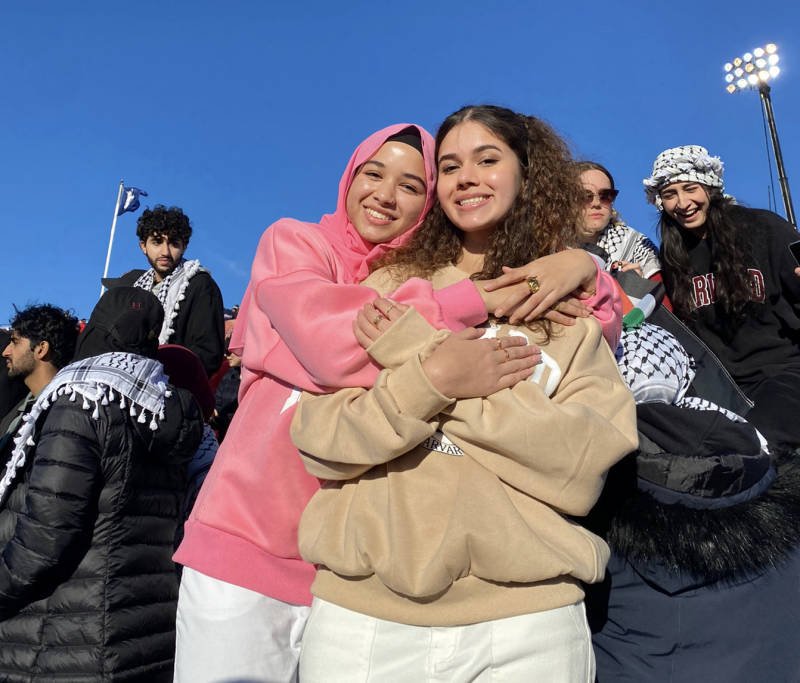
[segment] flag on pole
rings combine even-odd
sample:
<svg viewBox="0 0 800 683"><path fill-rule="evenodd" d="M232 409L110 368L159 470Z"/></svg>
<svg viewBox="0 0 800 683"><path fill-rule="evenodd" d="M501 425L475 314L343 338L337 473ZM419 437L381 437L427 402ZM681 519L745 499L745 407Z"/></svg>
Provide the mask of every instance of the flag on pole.
<svg viewBox="0 0 800 683"><path fill-rule="evenodd" d="M139 196L148 196L147 192L134 187L123 187L124 196L117 213L118 216L126 212L135 212L140 206Z"/></svg>

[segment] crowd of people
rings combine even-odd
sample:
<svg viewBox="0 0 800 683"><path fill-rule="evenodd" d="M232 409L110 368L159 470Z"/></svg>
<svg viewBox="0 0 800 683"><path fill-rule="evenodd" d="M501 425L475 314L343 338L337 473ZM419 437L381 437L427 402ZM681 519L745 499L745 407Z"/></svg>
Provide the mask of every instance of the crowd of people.
<svg viewBox="0 0 800 683"><path fill-rule="evenodd" d="M150 268L103 281L108 289L81 330L72 314L45 303L17 310L2 344L7 373L0 379L0 668L6 681L170 681L198 683L545 681L572 682L800 681L800 427L793 417L800 404L800 269L789 249L798 232L776 214L739 205L724 192L722 162L700 146L677 147L660 154L644 183L647 200L660 211L661 247L627 225L613 206L618 193L605 166L576 158L567 143L542 120L493 105L467 106L446 117L434 138L418 124L394 124L365 138L344 168L335 212L312 224L284 217L264 231L253 260L250 284L235 319L226 321L220 291L207 269L185 257L193 229L182 209L158 205L141 213L136 234Z"/></svg>

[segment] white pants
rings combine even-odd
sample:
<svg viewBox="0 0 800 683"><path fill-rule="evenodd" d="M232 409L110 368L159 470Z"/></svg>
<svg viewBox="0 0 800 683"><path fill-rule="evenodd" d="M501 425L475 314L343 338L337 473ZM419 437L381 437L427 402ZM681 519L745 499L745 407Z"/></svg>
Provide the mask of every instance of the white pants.
<svg viewBox="0 0 800 683"><path fill-rule="evenodd" d="M177 610L177 642L175 662L175 683L296 683L301 639L310 608L286 603L228 583L214 579L186 567L183 571Z"/></svg>
<svg viewBox="0 0 800 683"><path fill-rule="evenodd" d="M459 627L417 627L372 618L314 598L304 637L300 666L300 683L595 683L594 656L583 603L543 612Z"/></svg>

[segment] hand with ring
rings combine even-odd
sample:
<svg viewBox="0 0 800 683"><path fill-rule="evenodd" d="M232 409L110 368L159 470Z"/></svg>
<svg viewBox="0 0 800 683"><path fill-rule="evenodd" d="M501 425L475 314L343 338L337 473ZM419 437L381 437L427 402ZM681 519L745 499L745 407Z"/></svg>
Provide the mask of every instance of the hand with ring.
<svg viewBox="0 0 800 683"><path fill-rule="evenodd" d="M594 289L598 270L596 263L588 253L580 249L573 249L542 257L520 268L503 268L505 274L490 281L476 282L489 312L500 318L508 316L510 324L518 324L523 320L528 321L542 317L566 325L575 324L576 317L588 317L593 311L580 300L591 297L587 292ZM557 302L561 303L557 311L550 308Z"/></svg>
<svg viewBox="0 0 800 683"><path fill-rule="evenodd" d="M366 349L388 330L405 312L410 306L386 298L379 298L370 304L366 304L358 313L353 325L354 335L361 346Z"/></svg>
<svg viewBox="0 0 800 683"><path fill-rule="evenodd" d="M422 364L423 369L433 385L440 393L451 398L468 398L488 396L530 377L535 366L541 362L541 349L527 343L527 338L514 336L485 339L481 338L483 331L469 328L449 337Z"/></svg>

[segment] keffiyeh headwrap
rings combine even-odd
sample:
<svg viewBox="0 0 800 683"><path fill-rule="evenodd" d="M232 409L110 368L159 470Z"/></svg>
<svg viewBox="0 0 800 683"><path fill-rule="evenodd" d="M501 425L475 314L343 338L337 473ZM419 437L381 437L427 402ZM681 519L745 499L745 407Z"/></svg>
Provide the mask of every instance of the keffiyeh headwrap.
<svg viewBox="0 0 800 683"><path fill-rule="evenodd" d="M200 266L199 260L190 260L182 259L175 270L162 281L157 296L165 311L165 316L158 342L163 345L169 343L169 338L174 332L174 321L177 317L180 307L180 302L185 299L185 291L189 285L192 277L205 269ZM151 292L154 284L155 270L152 268L138 278L132 286L144 289Z"/></svg>
<svg viewBox="0 0 800 683"><path fill-rule="evenodd" d="M110 402L117 401L121 409L128 409L131 417L135 417L140 424L148 423L151 430L157 430L165 409L164 399L172 394L167 387L168 379L158 361L134 354L113 352L80 360L63 368L41 392L29 413L23 417L23 421L14 439L14 448L4 474L0 480L0 503L4 497L17 472L25 463L28 451L35 444L34 437L37 419L61 396L69 395L72 402L81 397L83 409L92 411L92 416L96 421L100 417L100 405L107 406Z"/></svg>
<svg viewBox="0 0 800 683"><path fill-rule="evenodd" d="M659 154L654 164L651 176L643 181L648 202L662 210L662 203L659 193L664 186L676 182L695 182L725 191L722 178L723 172L723 164L719 157L711 157L706 149L701 146L690 145L669 149Z"/></svg>

